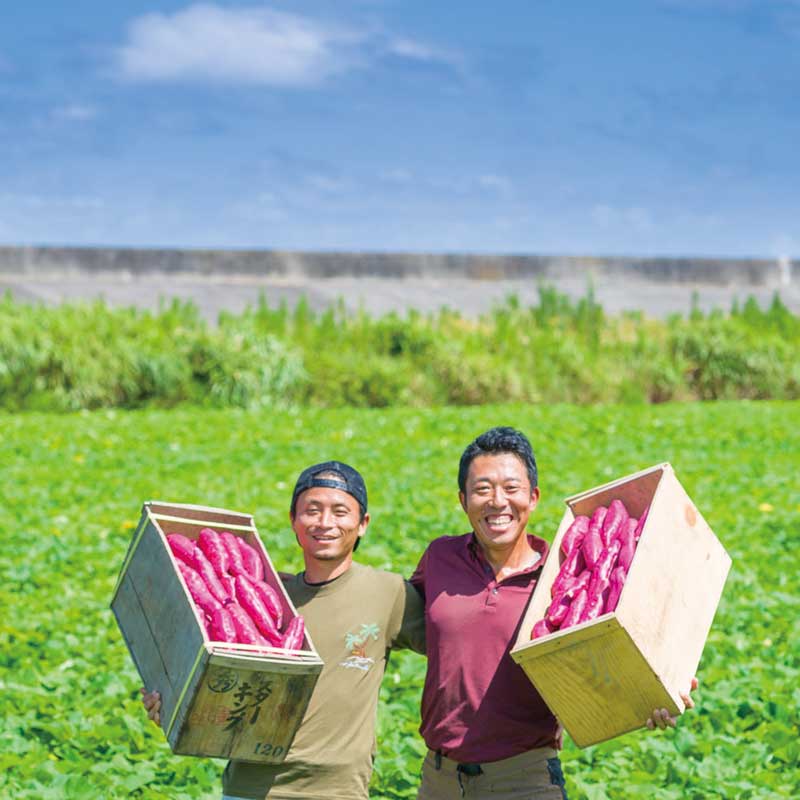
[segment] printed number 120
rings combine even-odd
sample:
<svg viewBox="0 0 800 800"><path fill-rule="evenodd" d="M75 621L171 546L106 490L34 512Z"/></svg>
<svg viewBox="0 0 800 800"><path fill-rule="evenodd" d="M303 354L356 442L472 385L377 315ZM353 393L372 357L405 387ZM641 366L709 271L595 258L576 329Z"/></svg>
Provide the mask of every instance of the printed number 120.
<svg viewBox="0 0 800 800"><path fill-rule="evenodd" d="M270 743L260 742L255 745L254 753L258 755L271 756L277 758L283 755L285 751L285 747L281 746L276 746Z"/></svg>

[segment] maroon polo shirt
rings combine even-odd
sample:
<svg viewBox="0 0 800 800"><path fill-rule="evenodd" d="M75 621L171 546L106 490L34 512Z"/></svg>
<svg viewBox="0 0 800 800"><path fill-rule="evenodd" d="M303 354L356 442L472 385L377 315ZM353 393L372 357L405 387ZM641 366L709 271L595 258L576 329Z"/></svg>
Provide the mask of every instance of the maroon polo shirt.
<svg viewBox="0 0 800 800"><path fill-rule="evenodd" d="M422 699L420 732L428 747L455 761L485 763L508 758L538 747L556 747L557 721L525 674L510 656L524 613L547 554L547 541L529 534L528 541L542 557L533 567L498 582L472 533L459 536L444 536L430 543L410 580L425 599L428 666Z"/></svg>

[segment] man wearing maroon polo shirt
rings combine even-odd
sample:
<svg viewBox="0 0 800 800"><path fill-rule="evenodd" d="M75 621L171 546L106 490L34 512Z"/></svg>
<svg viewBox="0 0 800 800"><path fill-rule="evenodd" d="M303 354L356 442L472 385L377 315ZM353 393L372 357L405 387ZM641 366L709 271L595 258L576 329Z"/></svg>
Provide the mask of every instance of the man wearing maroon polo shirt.
<svg viewBox="0 0 800 800"><path fill-rule="evenodd" d="M522 670L509 656L525 609L547 554L547 541L525 533L526 524L539 499L535 458L526 436L510 428L495 428L478 437L463 453L459 468L459 498L473 528L470 534L437 538L426 549L410 581L425 599L428 666L423 694L421 733L430 751L423 764L419 800L492 796L531 796L561 800L565 797L557 749L560 743L559 724Z"/></svg>
<svg viewBox="0 0 800 800"><path fill-rule="evenodd" d="M418 800L458 800L462 798L534 798L562 800L567 797L558 752L561 745L561 727L521 668L509 657L527 604L548 553L547 541L526 533L527 520L538 503L537 468L531 445L522 432L500 426L481 435L464 450L459 466L459 498L473 531L461 536L444 536L430 543L410 580L425 600L428 666L422 699L420 731L430 751L424 760ZM647 726L663 728L674 723L665 710L657 710Z"/></svg>

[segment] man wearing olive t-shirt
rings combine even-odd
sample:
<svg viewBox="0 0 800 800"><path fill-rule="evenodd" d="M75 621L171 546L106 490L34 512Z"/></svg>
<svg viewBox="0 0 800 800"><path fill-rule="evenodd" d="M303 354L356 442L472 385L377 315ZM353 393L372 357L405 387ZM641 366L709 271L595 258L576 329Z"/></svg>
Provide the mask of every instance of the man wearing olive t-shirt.
<svg viewBox="0 0 800 800"><path fill-rule="evenodd" d="M292 496L290 517L294 533L303 551L305 570L297 575L281 576L290 598L305 622L324 665L302 721L284 762L275 765L230 761L223 775L223 800L366 800L375 750L375 726L379 689L391 649L408 648L424 653L424 623L422 605L417 592L398 575L355 563L352 556L369 524L366 488L359 472L340 462L328 462L307 468L299 477ZM160 704L157 693L145 693L144 701L150 716L157 721Z"/></svg>

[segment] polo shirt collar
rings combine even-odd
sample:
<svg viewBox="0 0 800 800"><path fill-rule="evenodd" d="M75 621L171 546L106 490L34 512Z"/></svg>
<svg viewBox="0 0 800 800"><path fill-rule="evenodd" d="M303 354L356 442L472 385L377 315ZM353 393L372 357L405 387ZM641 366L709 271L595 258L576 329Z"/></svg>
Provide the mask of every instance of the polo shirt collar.
<svg viewBox="0 0 800 800"><path fill-rule="evenodd" d="M514 573L504 580L507 580L538 571L543 567L549 551L549 545L547 541L532 534L526 534L529 544L533 550L541 555L539 560L529 567ZM485 572L487 567L491 569L474 532L466 538L465 536L466 547L471 558L474 559L481 572Z"/></svg>

